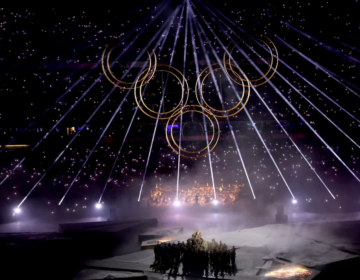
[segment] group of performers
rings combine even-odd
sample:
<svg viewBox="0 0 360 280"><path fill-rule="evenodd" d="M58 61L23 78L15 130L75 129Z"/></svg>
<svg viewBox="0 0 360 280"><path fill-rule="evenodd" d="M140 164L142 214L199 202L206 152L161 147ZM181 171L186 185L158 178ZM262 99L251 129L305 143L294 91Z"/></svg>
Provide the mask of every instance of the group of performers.
<svg viewBox="0 0 360 280"><path fill-rule="evenodd" d="M164 273L169 270L169 274L178 275L180 264L182 264L182 275L193 274L199 274L208 276L210 274L216 277L220 275L224 277L225 273L231 275L236 273L236 248L234 247L228 249L227 245L221 242L217 242L213 239L209 242L205 241L201 236L201 233L197 231L193 235L187 242L169 243L159 243L154 247L155 259L154 264L151 266L154 270L159 271Z"/></svg>

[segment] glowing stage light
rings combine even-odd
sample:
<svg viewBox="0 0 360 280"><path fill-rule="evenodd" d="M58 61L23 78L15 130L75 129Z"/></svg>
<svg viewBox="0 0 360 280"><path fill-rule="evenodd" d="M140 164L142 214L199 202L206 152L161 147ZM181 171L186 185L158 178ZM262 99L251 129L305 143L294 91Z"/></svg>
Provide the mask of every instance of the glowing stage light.
<svg viewBox="0 0 360 280"><path fill-rule="evenodd" d="M164 101L165 93L169 75L167 75L167 77L165 81L165 85L163 85L162 93L162 97L160 103L158 114L156 120L154 131L152 138L152 142L151 143L150 148L144 172L144 174L141 186L139 193L138 202L140 201L143 188L144 184L145 177L146 175L149 162L154 141L154 139L157 129L159 118L161 111L162 105ZM177 44L177 36L174 42L174 45L169 65L171 65L174 56L174 52ZM178 7L173 14L173 17L169 26L169 27L173 25L172 24L175 18L178 13ZM171 28L167 28L166 32L167 32L165 37L163 37L163 42L165 42L169 33L169 29ZM160 47L159 50L159 56L162 50L162 47ZM177 31L177 35L179 30L180 26L179 24Z"/></svg>
<svg viewBox="0 0 360 280"><path fill-rule="evenodd" d="M19 208L15 208L14 211L17 215L18 214L21 212L21 209Z"/></svg>
<svg viewBox="0 0 360 280"><path fill-rule="evenodd" d="M181 205L181 202L179 200L175 200L174 202L174 206L178 206L177 207Z"/></svg>
<svg viewBox="0 0 360 280"><path fill-rule="evenodd" d="M102 204L98 203L94 206L98 209L101 209L102 208Z"/></svg>
<svg viewBox="0 0 360 280"><path fill-rule="evenodd" d="M215 206L218 205L219 201L218 203L218 200L213 200L213 203Z"/></svg>
<svg viewBox="0 0 360 280"><path fill-rule="evenodd" d="M292 202L292 204L297 204L297 200L295 199L293 199Z"/></svg>
<svg viewBox="0 0 360 280"><path fill-rule="evenodd" d="M216 193L214 177L213 173L212 164L211 155L209 147L208 148L208 155L209 161L210 171L214 193L214 197L216 200ZM193 54L194 55L196 71L197 75L198 75L201 73L199 69L199 67L197 53L194 51ZM191 37L194 38L194 32L192 20L189 20L190 24L190 27ZM193 38L191 41L193 48L193 50L197 50L196 49L195 41ZM207 145L209 145L208 136L207 130L205 131L206 141ZM190 1L187 1L187 4L191 11L194 16L194 13L191 8L190 3ZM203 114L203 118L204 126L206 126L205 117ZM199 91L200 89L200 84L199 86Z"/></svg>

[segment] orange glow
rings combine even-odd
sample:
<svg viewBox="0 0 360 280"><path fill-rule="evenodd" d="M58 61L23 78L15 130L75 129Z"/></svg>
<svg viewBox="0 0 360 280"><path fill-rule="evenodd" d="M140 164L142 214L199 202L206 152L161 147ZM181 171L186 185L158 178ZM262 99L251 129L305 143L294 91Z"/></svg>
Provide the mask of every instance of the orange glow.
<svg viewBox="0 0 360 280"><path fill-rule="evenodd" d="M163 240L158 240L158 243L163 243L171 241L170 239L166 240L168 239L161 239Z"/></svg>
<svg viewBox="0 0 360 280"><path fill-rule="evenodd" d="M210 204L213 199L213 187L208 185L204 186L197 184L192 187L188 188L182 188L180 187L177 199L183 204L188 205L192 205L196 203L195 197L198 196L198 204L203 205ZM169 186L160 186L156 185L151 191L150 201L153 205L157 206L166 205L172 205L172 203L175 199L177 195L176 189ZM244 184L234 185L228 184L228 186L223 185L216 187L217 199L221 204L226 204L233 203L239 195L242 189L245 185Z"/></svg>
<svg viewBox="0 0 360 280"><path fill-rule="evenodd" d="M266 272L265 277L273 277L285 279L291 279L295 277L298 277L295 279L303 280L307 278L308 276L312 274L312 271L306 269L301 267L285 267L267 273Z"/></svg>

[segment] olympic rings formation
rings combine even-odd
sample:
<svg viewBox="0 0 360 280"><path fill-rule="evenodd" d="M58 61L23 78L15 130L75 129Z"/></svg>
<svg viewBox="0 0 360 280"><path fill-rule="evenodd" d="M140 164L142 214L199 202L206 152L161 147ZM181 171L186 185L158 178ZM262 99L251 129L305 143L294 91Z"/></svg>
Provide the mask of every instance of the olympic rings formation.
<svg viewBox="0 0 360 280"><path fill-rule="evenodd" d="M182 88L181 99L175 108L171 110L166 112L162 112L158 111L158 112L151 110L145 103L143 99L144 94L142 91L145 81L144 81L147 74L144 73L148 70L145 70L140 74L135 83L134 93L135 95L135 100L139 109L146 115L152 118L157 119L168 119L172 116L168 114L170 114L177 110L182 103L184 108L186 106L189 96L189 89L187 81L181 72L177 69L171 66L167 65L157 65L158 68L153 72L164 72L173 75L178 81ZM185 85L187 94L186 95L186 99L184 103L184 89L183 80ZM179 74L182 78L182 80L178 77L175 73ZM140 86L136 86L140 80L141 81ZM139 97L136 89L139 88ZM158 69L160 67L164 67L166 69ZM140 79L143 74L144 77ZM157 114L155 116L151 114Z"/></svg>
<svg viewBox="0 0 360 280"><path fill-rule="evenodd" d="M213 114L207 109L199 105L186 105L181 108L173 113L166 123L168 128L171 118L173 118L171 125L171 132L170 130L171 137L171 141L169 140L168 133L166 133L166 139L169 145L173 151L181 156L192 159L195 159L203 157L210 153L216 146L220 138L220 128L219 123L215 115ZM211 139L207 146L201 150L195 151L189 151L182 148L177 144L173 134L173 129L175 121L180 117L187 113L199 113L206 117L210 121L212 130L212 134ZM204 137L208 137L207 132ZM215 144L214 142L213 144L215 136L216 138ZM178 149L178 150L174 148L175 145ZM216 128L214 124L214 120L216 124Z"/></svg>
<svg viewBox="0 0 360 280"><path fill-rule="evenodd" d="M244 108L248 101L250 96L250 83L244 72L238 67L234 65L232 65L239 69L242 74L247 82L247 86L243 81L239 74L235 72L232 68L227 68L225 63L224 67L220 67L213 69L206 74L201 81L201 76L210 68L215 65L222 65L219 63L215 63L205 68L200 74L197 80L195 88L195 94L198 102L200 106L205 107L212 112L216 117L220 118L224 118L233 116L240 112ZM232 71L235 76L241 81L243 89L241 98L237 104L233 108L226 110L218 110L210 106L206 101L203 95L203 86L204 82L208 75L216 71L221 69L226 71L226 72L230 78L230 76L227 71L228 70ZM245 87L247 87L247 97L244 103L243 103L245 92ZM200 98L199 100L198 93L198 86L200 88ZM201 82L200 86L199 86L199 82ZM222 115L218 114L222 112ZM205 106L202 105L204 102Z"/></svg>
<svg viewBox="0 0 360 280"><path fill-rule="evenodd" d="M189 94L189 88L187 80L179 70L169 65L158 65L156 56L153 50L151 55L147 50L149 61L149 66L143 71L140 74L134 82L127 82L119 80L113 73L110 66L110 55L114 48L113 46L109 52L110 44L105 49L102 56L102 68L105 76L113 85L121 89L134 89L135 100L138 107L144 114L151 118L159 120L167 120L167 127L171 127L170 132L171 140L166 132L166 139L169 145L174 152L186 158L195 159L203 157L209 154L216 146L220 138L220 128L218 118L224 118L233 116L239 113L245 106L249 100L251 88L260 86L266 83L273 77L277 70L279 61L278 56L278 52L273 42L266 35L260 35L267 39L275 51L275 64L274 68L274 56L271 47L264 40L257 38L248 38L263 43L268 49L271 55L271 62L268 71L261 77L257 79L249 80L241 68L231 61L232 52L241 41L235 43L229 51L230 44L226 49L223 59L223 63L215 63L207 67L201 72L196 81L195 90L195 95L199 105L187 105ZM180 101L172 110L165 112L151 110L145 103L143 97L145 89L144 86L150 83L156 72L164 72L175 77L182 88ZM210 142L206 131L205 137L208 137L206 147L196 151L183 149L177 143L173 131L173 126L178 119L188 113L199 113L203 115L211 124L212 136L210 136ZM203 88L205 80L209 75L218 70L223 70L230 79L235 83L242 86L242 94L240 99L235 106L229 109L218 110L212 107L206 102L203 92ZM151 56L154 55L154 63ZM228 53L228 62L226 56ZM205 131L207 126L205 125Z"/></svg>

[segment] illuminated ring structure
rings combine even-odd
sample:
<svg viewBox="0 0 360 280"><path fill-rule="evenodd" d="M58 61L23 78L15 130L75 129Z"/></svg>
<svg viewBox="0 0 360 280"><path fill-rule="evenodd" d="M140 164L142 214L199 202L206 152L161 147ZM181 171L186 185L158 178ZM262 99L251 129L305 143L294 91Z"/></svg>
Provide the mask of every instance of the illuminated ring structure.
<svg viewBox="0 0 360 280"><path fill-rule="evenodd" d="M167 65L158 65L157 67L165 67L168 69L158 69L153 72L165 72L173 75L177 79L180 84L182 88L181 100L172 110L165 112L157 112L150 109L145 103L143 99L143 94L142 89L145 82L143 78L140 86L137 85L140 80L140 77L145 76L150 74L145 74L146 70L145 70L140 74L135 83L134 93L135 95L135 100L138 107L143 113L151 118L160 120L161 119L169 119L173 116L171 114L177 110L182 103L184 108L187 104L189 96L189 89L188 84L185 78L181 72L177 69L171 66ZM174 73L169 70L174 70L182 77L185 84L187 93L185 103L184 100L184 92L185 92L183 83L179 77ZM139 97L138 95L137 88L139 88ZM156 114L156 117L150 114Z"/></svg>
<svg viewBox="0 0 360 280"><path fill-rule="evenodd" d="M213 114L207 109L199 105L186 105L181 108L173 113L167 122L167 127L169 124L171 119L174 118L171 124L171 128L170 132L171 136L171 142L167 133L166 134L166 139L171 149L176 153L183 157L193 159L197 159L205 156L209 154L216 146L220 138L220 128L219 123L215 115ZM190 113L192 112L199 113L206 117L211 122L213 130L213 135L211 140L208 145L204 148L200 150L196 151L188 151L181 148L176 142L173 135L173 126L176 120L180 117L186 113ZM215 120L217 129L217 133L216 133L214 123L211 117ZM217 134L216 140L214 143L214 139L216 135ZM205 153L203 153L206 149L209 150ZM202 153L199 156L194 154ZM195 107L192 110L191 107ZM175 148L177 146L178 150ZM177 151L180 150L181 152Z"/></svg>
<svg viewBox="0 0 360 280"><path fill-rule="evenodd" d="M266 77L271 71L274 62L273 59L273 53L270 47L266 42L261 39L255 38L247 38L259 41L266 45L267 49L268 48L271 55L271 63L269 68L267 72L261 77L257 79L251 80L249 80L251 83L259 81L263 79L264 79L264 81L258 84L254 85L252 84L248 86L251 87L257 87L262 85L266 83L273 77L277 70L279 61L277 48L276 47L274 43L266 36L264 35L260 35L267 39L273 47L275 51L276 55L276 63L272 74L267 78ZM235 44L234 45L229 53L228 63L229 63L232 73L236 74L235 73L234 69L231 67L235 64L231 64L231 59L232 53L234 49L240 42L240 41ZM229 45L226 50L224 54L224 62L225 64L227 50L230 45ZM232 79L235 83L240 84L232 78L229 74L227 68L226 71L231 79ZM237 77L243 81L245 80L239 76L240 77Z"/></svg>
<svg viewBox="0 0 360 280"><path fill-rule="evenodd" d="M105 66L105 59L106 53L110 45L108 45L105 49L102 55L101 64L102 62L102 69L104 74L109 81L115 86L121 89L136 89L136 87L134 87L122 86L118 84L132 85L136 83L137 82L125 82L118 79L115 76L111 70L109 61L110 59L110 54L114 48L113 46L107 55L106 64ZM152 78L155 72L157 65L157 59L154 51L152 49L152 53L155 61L153 66L152 61L150 53L147 51L150 63L148 68L146 70L147 72L141 80L141 82L145 82L145 84L149 82ZM110 74L110 77L107 73L107 70ZM152 70L150 69L155 68Z"/></svg>
<svg viewBox="0 0 360 280"><path fill-rule="evenodd" d="M114 48L113 46L109 52L108 51L105 69L105 57L110 44L105 49L102 56L102 67L104 74L109 81L115 86L122 89L134 89L135 99L137 106L143 113L151 118L159 120L162 119L167 119L167 128L172 118L171 129L171 142L169 139L168 133L166 133L166 139L169 145L174 152L183 157L193 159L197 159L208 155L216 146L220 137L220 126L217 118L222 118L234 116L242 110L248 102L250 95L251 87L256 87L266 83L275 75L279 61L277 48L271 40L264 35L261 35L269 41L276 53L276 63L272 73L267 77L272 70L274 62L273 53L269 45L261 39L255 38L247 38L259 41L266 45L271 55L271 63L269 69L262 77L253 80L249 80L244 72L236 65L231 62L232 53L235 48L241 41L237 42L228 53L229 44L225 51L223 63L214 63L207 67L202 71L197 79L195 87L195 95L199 105L186 105L189 97L189 87L186 79L182 73L177 69L169 65L157 65L157 59L154 51L151 52L154 56L154 66L152 64L151 54L147 51L149 58L149 65L137 78L135 82L125 82L117 79L110 69L110 55ZM173 133L173 127L176 120L183 115L192 112L199 113L206 117L211 123L213 135L210 141L206 147L197 151L188 151L182 148L176 143ZM182 88L181 100L172 110L165 112L157 112L150 109L144 102L142 88L153 79L155 72L165 72L174 76L178 81ZM219 110L211 107L206 101L203 95L203 87L205 79L216 70L224 70L228 77L237 84L242 86L243 89L241 98L234 107L226 110ZM205 74L208 69L216 65L222 66L214 69ZM184 82L186 86L187 96L184 103ZM119 84L134 85L134 87L119 86ZM262 83L254 85L251 83L260 81L264 79ZM228 72L230 71L240 82L233 78ZM216 121L217 133L215 131L215 127L212 118ZM227 52L229 57L226 63L226 56ZM159 67L166 67L166 69L156 69ZM177 74L183 78L183 83L181 80ZM247 91L247 96L245 100L243 99ZM234 67L238 69L239 73L234 70ZM139 97L136 90L139 89ZM106 71L110 73L111 79ZM213 141L216 136L216 142ZM155 113L156 116L150 115ZM184 105L179 108L182 103ZM204 76L201 80L202 74ZM208 151L203 153L206 149Z"/></svg>
<svg viewBox="0 0 360 280"><path fill-rule="evenodd" d="M247 86L243 80L238 73L236 73L233 69L225 67L220 67L213 69L206 74L201 81L201 76L211 67L215 65L223 65L220 63L214 63L203 70L200 74L197 80L195 88L195 92L196 98L199 104L202 104L202 100L207 107L200 105L201 107L205 108L214 114L215 117L221 118L230 117L235 115L241 111L245 106L249 100L250 94L251 89L249 80L245 74L240 68L235 65L232 65L239 69L244 76L247 82ZM203 86L204 82L208 75L213 72L221 69L225 70L229 77L231 78L229 74L228 75L228 70L232 71L235 76L239 78L242 84L243 88L242 96L238 102L233 108L225 110L220 110L213 108L208 104L203 96ZM198 83L201 82L200 89L200 95L201 101L198 96ZM245 101L241 107L241 105L244 99L245 93L247 90L247 96Z"/></svg>

